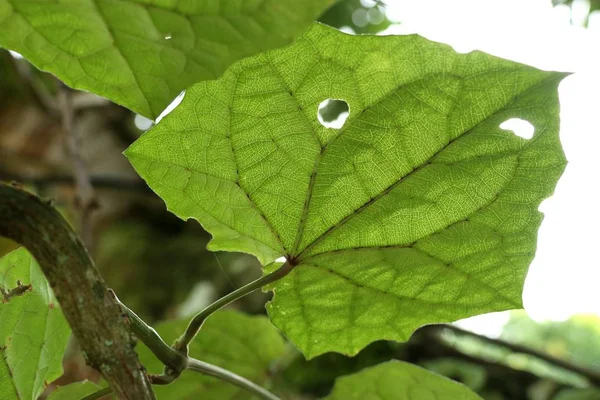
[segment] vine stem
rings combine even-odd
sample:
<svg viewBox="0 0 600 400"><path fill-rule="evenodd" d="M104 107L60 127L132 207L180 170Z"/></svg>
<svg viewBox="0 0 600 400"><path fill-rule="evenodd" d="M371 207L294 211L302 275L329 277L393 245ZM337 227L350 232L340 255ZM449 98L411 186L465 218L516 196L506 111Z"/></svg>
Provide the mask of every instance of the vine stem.
<svg viewBox="0 0 600 400"><path fill-rule="evenodd" d="M160 375L149 375L153 384L168 384L176 380L184 369L187 369L211 376L239 387L265 400L279 400L279 398L265 389L247 379L236 374L230 371L209 363L192 358L185 355L166 344L157 332L152 327L147 324L130 309L118 300L114 292L110 291L125 313L132 331L152 352L165 366L164 374Z"/></svg>
<svg viewBox="0 0 600 400"><path fill-rule="evenodd" d="M195 337L201 328L204 322L211 314L234 301L245 296L250 293L268 284L278 280L286 276L294 268L294 264L287 261L280 268L273 272L255 280L219 299L194 316L190 322L186 330L173 346L177 350L187 355L189 344Z"/></svg>
<svg viewBox="0 0 600 400"><path fill-rule="evenodd" d="M109 293L113 296L125 314L127 322L133 332L151 351L164 365L172 369L174 374L179 375L186 365L186 358L184 355L170 347L155 330L144 321L134 312L121 302L113 291L109 289Z"/></svg>
<svg viewBox="0 0 600 400"><path fill-rule="evenodd" d="M193 358L188 358L186 369L202 373L202 374L212 376L224 381L226 381L232 384L248 391L265 400L280 400L279 398L265 389L247 379L237 375L225 369Z"/></svg>

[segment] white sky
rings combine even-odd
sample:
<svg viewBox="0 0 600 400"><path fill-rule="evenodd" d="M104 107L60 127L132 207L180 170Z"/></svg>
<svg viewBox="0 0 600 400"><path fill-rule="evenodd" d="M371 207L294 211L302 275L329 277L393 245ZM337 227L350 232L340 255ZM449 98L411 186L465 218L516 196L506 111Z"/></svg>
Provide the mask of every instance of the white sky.
<svg viewBox="0 0 600 400"><path fill-rule="evenodd" d="M499 56L532 65L544 69L576 72L565 79L559 88L561 105L561 138L569 164L555 191L555 195L543 203L540 208L546 215L539 234L538 249L525 284L524 301L526 309L533 318L559 320L578 313L592 313L600 315L600 257L595 251L600 248L600 211L598 207L600 160L600 15L593 15L588 30L570 25L570 10L566 7L553 8L550 0L388 0L388 16L403 23L386 31L390 33L418 33L432 40L448 43L461 52L477 49ZM485 333L495 334L508 316L495 314L468 320L463 326ZM585 8L585 0L578 3ZM575 13L575 22L580 17Z"/></svg>

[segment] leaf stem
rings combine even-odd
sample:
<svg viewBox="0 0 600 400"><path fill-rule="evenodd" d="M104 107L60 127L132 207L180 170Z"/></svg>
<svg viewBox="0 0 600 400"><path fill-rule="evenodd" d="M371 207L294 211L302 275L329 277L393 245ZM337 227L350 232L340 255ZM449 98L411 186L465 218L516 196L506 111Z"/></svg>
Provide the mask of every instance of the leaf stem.
<svg viewBox="0 0 600 400"><path fill-rule="evenodd" d="M174 370L174 374L178 376L186 365L186 357L168 345L156 331L125 305L118 299L114 291L110 290L110 294L113 295L127 317L129 325L134 333L151 351L164 365Z"/></svg>
<svg viewBox="0 0 600 400"><path fill-rule="evenodd" d="M266 285L282 278L288 274L294 267L294 265L286 261L280 268L273 272L255 280L238 289L219 299L205 308L193 317L185 331L176 341L172 347L186 355L188 354L188 346L195 337L201 328L204 322L211 314L234 301L245 296L250 293Z"/></svg>
<svg viewBox="0 0 600 400"><path fill-rule="evenodd" d="M151 327L118 299L114 291L110 290L110 294L114 297L127 317L132 331L151 351L165 366L165 372L161 375L149 375L150 383L162 385L169 384L176 380L184 369L188 369L223 380L250 392L263 399L270 400L279 400L279 398L251 381L223 368L189 357L181 352L166 344L160 335ZM282 273L277 274L282 268L248 285L254 284L258 281L265 282L267 277L272 276L270 282ZM87 400L92 400L96 398L91 398Z"/></svg>
<svg viewBox="0 0 600 400"><path fill-rule="evenodd" d="M226 381L232 384L252 393L262 399L267 400L280 400L278 397L247 379L237 375L225 369L219 367L193 358L189 358L186 369L199 372L203 374L215 377L221 380Z"/></svg>

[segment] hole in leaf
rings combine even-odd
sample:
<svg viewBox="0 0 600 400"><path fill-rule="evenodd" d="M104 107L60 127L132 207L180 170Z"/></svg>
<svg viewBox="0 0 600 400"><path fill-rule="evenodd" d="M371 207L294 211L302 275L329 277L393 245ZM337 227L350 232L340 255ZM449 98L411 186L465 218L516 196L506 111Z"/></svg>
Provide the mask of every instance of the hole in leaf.
<svg viewBox="0 0 600 400"><path fill-rule="evenodd" d="M280 262L284 263L286 260L286 258L284 257L280 257L276 259L275 262Z"/></svg>
<svg viewBox="0 0 600 400"><path fill-rule="evenodd" d="M511 118L499 125L500 128L506 130L513 131L515 135L516 135L525 139L531 139L535 131L535 127L529 122L525 120L517 118Z"/></svg>
<svg viewBox="0 0 600 400"><path fill-rule="evenodd" d="M348 103L342 100L334 99L327 99L320 103L318 109L317 117L319 121L324 127L338 129L342 128L349 115L349 107Z"/></svg>
<svg viewBox="0 0 600 400"><path fill-rule="evenodd" d="M138 129L144 131L150 129L153 125L153 121L141 115L137 114L136 115L134 121L135 124Z"/></svg>
<svg viewBox="0 0 600 400"><path fill-rule="evenodd" d="M166 39L164 40L168 40L172 39L172 35L169 33L167 34L166 34L164 38Z"/></svg>
<svg viewBox="0 0 600 400"><path fill-rule="evenodd" d="M19 60L19 59L23 59L24 58L21 54L14 51L9 50L9 52L13 58Z"/></svg>
<svg viewBox="0 0 600 400"><path fill-rule="evenodd" d="M160 120L170 113L172 111L182 102L185 95L185 90L184 90L167 106L157 118L155 122L159 124Z"/></svg>

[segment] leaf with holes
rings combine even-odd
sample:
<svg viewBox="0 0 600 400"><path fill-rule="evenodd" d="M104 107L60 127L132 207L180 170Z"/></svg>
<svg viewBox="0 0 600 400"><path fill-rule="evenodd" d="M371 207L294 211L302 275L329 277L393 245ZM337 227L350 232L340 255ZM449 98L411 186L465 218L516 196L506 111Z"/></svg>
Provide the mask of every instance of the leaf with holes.
<svg viewBox="0 0 600 400"><path fill-rule="evenodd" d="M236 311L219 311L211 316L205 323L197 338L190 346L190 356L226 368L262 386L269 380L269 366L284 355L285 349L283 338L264 316L249 316ZM230 384L208 376L203 376L185 370L180 379L168 386L157 386L153 388L159 398L172 400L198 398L207 399L252 399L252 395ZM167 321L159 324L155 327L163 339L168 343L174 342L185 329L189 320ZM144 345L139 345L137 349L142 364L151 372L160 373L163 366Z"/></svg>
<svg viewBox="0 0 600 400"><path fill-rule="evenodd" d="M69 327L60 310L51 290L36 261L23 247L6 255L0 259L0 291L3 299L0 305L0 346L2 358L0 362L0 398L7 400L11 399L36 400L48 383L62 375L62 359L70 331Z"/></svg>
<svg viewBox="0 0 600 400"><path fill-rule="evenodd" d="M196 218L213 236L209 249L250 252L266 264L283 255L294 268L287 276L271 286L276 295L268 307L270 318L309 358L331 350L353 355L370 342L381 339L405 340L422 324L450 321L482 313L521 307L522 284L535 250L537 230L542 218L536 207L551 193L566 164L558 136L559 128L557 86L565 74L540 70L478 52L457 55L449 46L429 41L417 35L389 37L351 36L318 24L291 46L237 62L219 80L193 85L180 107L134 143L125 153L138 172L180 218ZM350 112L341 130L325 127L319 122L318 109L327 99L344 100ZM529 140L499 126L514 118L530 122L536 131Z"/></svg>
<svg viewBox="0 0 600 400"><path fill-rule="evenodd" d="M331 4L330 0L215 0L201 1L117 0L88 0L79 2L52 0L41 2L0 0L0 46L19 52L37 67L53 73L71 87L87 90L103 96L149 118L156 118L180 92L197 81L216 78L235 60L287 44L308 27L313 20Z"/></svg>
<svg viewBox="0 0 600 400"><path fill-rule="evenodd" d="M379 400L411 400L434 399L471 400L481 400L481 398L465 386L459 383L408 363L397 361L391 361L361 371L355 374L342 377L337 379L331 394L323 400L360 400L364 399Z"/></svg>

